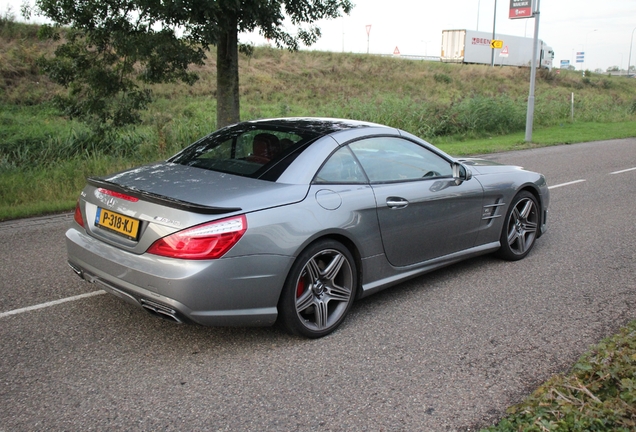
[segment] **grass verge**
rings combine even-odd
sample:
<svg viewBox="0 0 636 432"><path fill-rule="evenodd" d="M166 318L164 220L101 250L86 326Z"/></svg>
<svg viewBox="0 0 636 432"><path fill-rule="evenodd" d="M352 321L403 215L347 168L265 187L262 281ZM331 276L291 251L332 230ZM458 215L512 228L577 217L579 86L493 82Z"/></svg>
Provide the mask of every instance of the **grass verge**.
<svg viewBox="0 0 636 432"><path fill-rule="evenodd" d="M556 126L544 128L533 131L531 143L525 142L525 132L516 133L489 138L469 139L464 140L456 137L444 137L434 140L433 144L451 155L460 156L483 154L556 145L636 137L636 122L630 121L611 123L567 123Z"/></svg>
<svg viewBox="0 0 636 432"><path fill-rule="evenodd" d="M568 375L559 375L552 377L523 402L508 409L508 415L496 425L482 430L491 432L516 431L613 431L624 432L636 430L636 321L632 321L617 334L602 341L583 356L573 367Z"/></svg>

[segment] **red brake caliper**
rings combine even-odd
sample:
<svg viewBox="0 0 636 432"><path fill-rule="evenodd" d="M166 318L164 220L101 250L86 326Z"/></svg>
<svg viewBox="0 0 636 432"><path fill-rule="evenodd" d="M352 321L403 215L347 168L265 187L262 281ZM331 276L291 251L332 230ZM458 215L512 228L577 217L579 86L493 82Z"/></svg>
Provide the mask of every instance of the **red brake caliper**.
<svg viewBox="0 0 636 432"><path fill-rule="evenodd" d="M300 298L303 293L305 289L305 278L303 277L301 277L298 282L296 292L296 297L299 298Z"/></svg>

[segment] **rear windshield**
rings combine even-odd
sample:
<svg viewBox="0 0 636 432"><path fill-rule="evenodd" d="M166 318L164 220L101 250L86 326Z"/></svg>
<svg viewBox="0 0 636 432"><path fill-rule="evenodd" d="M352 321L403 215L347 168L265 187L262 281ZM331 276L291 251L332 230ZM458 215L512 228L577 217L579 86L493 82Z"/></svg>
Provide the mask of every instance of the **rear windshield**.
<svg viewBox="0 0 636 432"><path fill-rule="evenodd" d="M295 130L284 128L269 127L262 125L243 124L215 132L205 137L186 148L169 160L169 162L247 177L257 178L275 181L304 148L319 136L317 132Z"/></svg>

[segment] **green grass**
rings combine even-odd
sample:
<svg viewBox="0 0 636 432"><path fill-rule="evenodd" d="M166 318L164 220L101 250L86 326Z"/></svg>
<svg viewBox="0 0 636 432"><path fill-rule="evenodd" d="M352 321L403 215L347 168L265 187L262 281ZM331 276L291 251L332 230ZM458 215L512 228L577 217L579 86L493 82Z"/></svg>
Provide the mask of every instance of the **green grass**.
<svg viewBox="0 0 636 432"><path fill-rule="evenodd" d="M84 187L86 178L90 176L101 175L131 167L136 164L132 161L102 155L83 158L78 157L65 161L37 168L9 169L0 170L0 221L5 220L70 211L74 208L79 193Z"/></svg>

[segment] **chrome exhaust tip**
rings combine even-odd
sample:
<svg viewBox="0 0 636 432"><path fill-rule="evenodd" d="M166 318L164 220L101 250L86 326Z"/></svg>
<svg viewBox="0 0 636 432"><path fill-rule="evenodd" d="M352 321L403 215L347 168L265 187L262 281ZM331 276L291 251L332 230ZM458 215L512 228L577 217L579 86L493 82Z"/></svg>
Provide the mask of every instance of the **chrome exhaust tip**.
<svg viewBox="0 0 636 432"><path fill-rule="evenodd" d="M68 261L67 263L68 265L73 271L75 273L80 277L83 279L84 279L83 270L78 266Z"/></svg>
<svg viewBox="0 0 636 432"><path fill-rule="evenodd" d="M185 323L184 321L178 317L178 313L173 309L167 306L142 298L141 297L140 302L141 306L148 312L160 318L175 322L179 324Z"/></svg>

